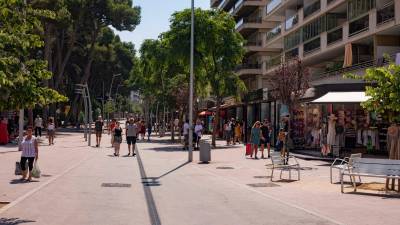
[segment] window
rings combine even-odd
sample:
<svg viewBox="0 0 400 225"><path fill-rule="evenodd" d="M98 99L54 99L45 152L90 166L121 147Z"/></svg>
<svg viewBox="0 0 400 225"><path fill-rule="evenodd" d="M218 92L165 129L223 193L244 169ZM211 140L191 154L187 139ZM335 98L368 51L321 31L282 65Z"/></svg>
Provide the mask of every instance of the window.
<svg viewBox="0 0 400 225"><path fill-rule="evenodd" d="M300 44L301 42L301 31L300 29L292 33L285 37L284 44L284 49L290 49Z"/></svg>
<svg viewBox="0 0 400 225"><path fill-rule="evenodd" d="M375 0L349 0L348 3L348 18L349 20L354 19L366 13L370 10L375 7Z"/></svg>
<svg viewBox="0 0 400 225"><path fill-rule="evenodd" d="M295 48L286 52L285 53L285 60L288 61L291 59L299 56L299 49L297 48Z"/></svg>
<svg viewBox="0 0 400 225"><path fill-rule="evenodd" d="M369 26L369 15L367 15L363 17L350 23L349 26L349 36L352 36L364 31L368 30Z"/></svg>
<svg viewBox="0 0 400 225"><path fill-rule="evenodd" d="M267 41L272 39L281 34L281 25L278 25L278 26L274 28L268 32L267 33L266 39Z"/></svg>
<svg viewBox="0 0 400 225"><path fill-rule="evenodd" d="M317 36L321 33L325 31L325 17L323 16L324 17L320 17L314 20L303 27L303 40L305 41Z"/></svg>
<svg viewBox="0 0 400 225"><path fill-rule="evenodd" d="M327 43L328 45L337 41L342 40L343 33L343 29L344 28L340 27L339 28L332 31L328 32L327 37Z"/></svg>
<svg viewBox="0 0 400 225"><path fill-rule="evenodd" d="M320 10L321 4L320 5L320 0L319 0L315 2L310 5L307 6L303 9L304 17L305 18L311 15L315 12L319 10Z"/></svg>
<svg viewBox="0 0 400 225"><path fill-rule="evenodd" d="M315 50L320 48L320 37L317 38L304 44L304 53L309 53Z"/></svg>
<svg viewBox="0 0 400 225"><path fill-rule="evenodd" d="M395 11L394 2L391 2L391 3L385 6L377 11L377 24L382 24L389 21L393 20L395 15Z"/></svg>

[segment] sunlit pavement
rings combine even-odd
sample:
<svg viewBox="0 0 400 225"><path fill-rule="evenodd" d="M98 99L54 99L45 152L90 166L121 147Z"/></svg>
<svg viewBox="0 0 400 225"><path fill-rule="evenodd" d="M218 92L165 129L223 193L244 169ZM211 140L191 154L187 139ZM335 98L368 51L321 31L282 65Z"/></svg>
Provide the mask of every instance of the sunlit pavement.
<svg viewBox="0 0 400 225"><path fill-rule="evenodd" d="M208 224L223 225L252 224L398 224L400 217L398 210L400 200L394 192L387 195L381 191L359 190L360 194L351 193L352 189L347 185L346 194L340 194L340 184L329 184L329 168L326 162L299 160L302 168L300 181L279 180L279 173L272 183L269 178L270 172L264 165L270 163L269 159L252 160L244 158L244 145L225 147L223 142L218 142L219 148L212 151L212 161L208 164L198 163L198 151L194 152L194 162L187 164L187 152L178 144L172 144L168 141L169 137L161 138L152 137L152 142L138 142L139 153L137 157L113 157L109 136L104 134L101 148L88 147L80 133L65 133L58 135L54 146L41 146L39 164L43 175L38 182L27 183L18 181L19 177L13 176L15 163L19 159L20 153L11 151L0 153L0 202L11 202L0 206L0 224L156 224L186 225L191 224L203 225ZM127 153L127 145L123 142L121 156ZM333 179L338 182L336 170ZM288 178L288 174L284 173L284 178Z"/></svg>

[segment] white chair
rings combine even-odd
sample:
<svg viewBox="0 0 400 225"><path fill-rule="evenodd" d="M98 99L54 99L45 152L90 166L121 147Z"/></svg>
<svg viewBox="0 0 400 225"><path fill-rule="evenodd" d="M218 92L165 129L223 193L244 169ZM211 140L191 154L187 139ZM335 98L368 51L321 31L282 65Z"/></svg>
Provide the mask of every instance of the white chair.
<svg viewBox="0 0 400 225"><path fill-rule="evenodd" d="M291 181L291 170L297 170L298 176L298 180L300 180L300 166L297 160L294 156L285 157L281 156L280 152L275 152L271 153L271 160L272 164L271 173L271 181L273 181L274 169L279 169L281 170L280 175L280 179L282 179L282 171L284 170L288 170L289 172L289 178Z"/></svg>
<svg viewBox="0 0 400 225"><path fill-rule="evenodd" d="M332 174L333 169L338 169L339 171L339 175L342 170L347 170L348 172L351 168L351 164L353 159L362 157L362 154L360 153L356 153L358 154L351 154L350 157L346 157L342 159L338 158L336 158L330 167L330 182L333 183ZM351 182L353 182L352 177L350 177ZM360 182L361 182L360 176L359 178Z"/></svg>

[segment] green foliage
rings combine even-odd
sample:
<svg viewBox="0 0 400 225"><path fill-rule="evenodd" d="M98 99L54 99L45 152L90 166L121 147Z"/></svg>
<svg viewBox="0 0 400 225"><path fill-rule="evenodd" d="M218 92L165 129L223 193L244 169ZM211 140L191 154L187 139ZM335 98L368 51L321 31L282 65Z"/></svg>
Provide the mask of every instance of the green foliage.
<svg viewBox="0 0 400 225"><path fill-rule="evenodd" d="M112 101L107 101L104 106L104 109L105 113L110 113L115 112L116 108L115 103Z"/></svg>
<svg viewBox="0 0 400 225"><path fill-rule="evenodd" d="M392 61L388 67L383 67L371 68L367 69L365 75L361 76L352 74L346 74L345 77L355 79L359 79L363 80L368 84L366 87L366 95L371 98L365 102L361 103L362 107L363 107L369 111L381 113L400 113L400 65L396 65Z"/></svg>
<svg viewBox="0 0 400 225"><path fill-rule="evenodd" d="M33 53L44 45L40 37L35 32L41 25L39 18L55 18L52 12L44 10L37 10L23 4L23 0L16 0L14 1L0 1L0 88L2 96L0 99L0 110L28 108L32 108L37 104L44 105L67 100L67 98L61 95L55 90L42 86L40 83L52 77L52 73L47 70L47 61L39 60Z"/></svg>

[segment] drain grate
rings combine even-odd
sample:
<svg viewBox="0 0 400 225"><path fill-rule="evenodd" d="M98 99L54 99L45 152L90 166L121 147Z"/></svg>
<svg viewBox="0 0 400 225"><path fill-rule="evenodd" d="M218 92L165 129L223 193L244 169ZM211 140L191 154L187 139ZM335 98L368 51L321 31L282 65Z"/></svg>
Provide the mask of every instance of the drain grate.
<svg viewBox="0 0 400 225"><path fill-rule="evenodd" d="M216 167L216 169L235 169L232 167L226 166L222 166L220 167Z"/></svg>
<svg viewBox="0 0 400 225"><path fill-rule="evenodd" d="M1 208L9 204L11 202L0 202L0 208Z"/></svg>
<svg viewBox="0 0 400 225"><path fill-rule="evenodd" d="M279 185L272 183L255 183L251 184L247 184L248 186L256 188L263 187L279 187Z"/></svg>
<svg viewBox="0 0 400 225"><path fill-rule="evenodd" d="M127 188L131 187L131 184L121 183L102 183L103 184L100 186L104 187L114 187L123 188Z"/></svg>

